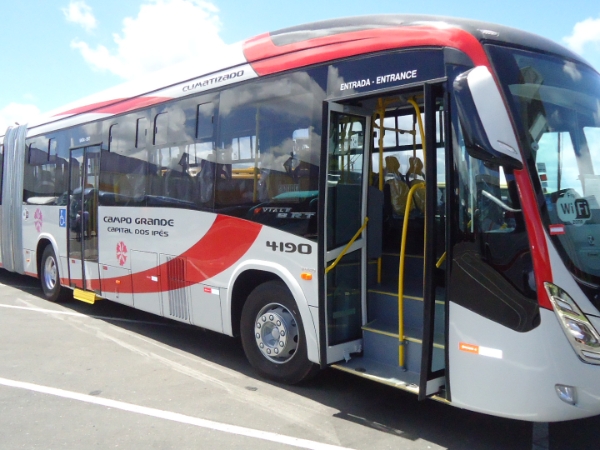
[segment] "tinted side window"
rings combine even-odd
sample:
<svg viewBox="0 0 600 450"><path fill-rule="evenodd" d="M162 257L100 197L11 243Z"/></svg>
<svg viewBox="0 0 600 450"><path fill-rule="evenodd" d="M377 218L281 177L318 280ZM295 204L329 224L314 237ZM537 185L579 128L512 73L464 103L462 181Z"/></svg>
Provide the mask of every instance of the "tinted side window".
<svg viewBox="0 0 600 450"><path fill-rule="evenodd" d="M104 127L104 135L108 145L102 150L100 166L99 203L106 206L122 205L137 206L145 206L146 198L146 180L148 168L146 142L146 119L134 114L130 114L105 123Z"/></svg>
<svg viewBox="0 0 600 450"><path fill-rule="evenodd" d="M23 195L23 201L27 203L40 204L53 204L56 202L55 189L55 164L49 161L49 139L43 136L28 140L27 150L28 152L25 164L25 171Z"/></svg>
<svg viewBox="0 0 600 450"><path fill-rule="evenodd" d="M67 190L69 177L67 157L70 144L67 131L62 131L54 134L50 138L44 137L37 137L28 141L28 153L25 164L24 191L23 198L24 202L36 204L54 204L62 201L62 198Z"/></svg>
<svg viewBox="0 0 600 450"><path fill-rule="evenodd" d="M169 128L169 115L168 111L159 113L155 116L154 121L154 134L153 145L163 145L168 142L169 134L168 132Z"/></svg>
<svg viewBox="0 0 600 450"><path fill-rule="evenodd" d="M146 118L142 117L143 118L137 118L136 123L136 135L135 148L145 148L146 146L147 126L147 122Z"/></svg>
<svg viewBox="0 0 600 450"><path fill-rule="evenodd" d="M154 127L154 146L149 151L148 206L157 206L210 209L213 205L215 160L214 151L214 115L217 105L214 95L182 100L155 110Z"/></svg>
<svg viewBox="0 0 600 450"><path fill-rule="evenodd" d="M243 217L307 237L316 237L316 217L318 197L318 179L320 155L322 102L326 93L308 72L299 72L270 80L251 83L223 92L219 112L219 133L216 166L215 208L222 213Z"/></svg>
<svg viewBox="0 0 600 450"><path fill-rule="evenodd" d="M212 101L208 103L202 103L197 106L197 115L196 138L201 141L208 139L212 139L214 134L214 121L215 105Z"/></svg>

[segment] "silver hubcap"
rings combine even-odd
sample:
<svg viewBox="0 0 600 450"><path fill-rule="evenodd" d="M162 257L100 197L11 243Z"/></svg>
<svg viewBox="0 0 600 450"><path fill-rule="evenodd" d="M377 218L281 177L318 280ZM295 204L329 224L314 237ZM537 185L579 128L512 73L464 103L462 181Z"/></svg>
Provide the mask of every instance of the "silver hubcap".
<svg viewBox="0 0 600 450"><path fill-rule="evenodd" d="M49 290L53 290L59 280L57 280L58 276L56 262L52 256L46 259L44 267L44 281L45 285Z"/></svg>
<svg viewBox="0 0 600 450"><path fill-rule="evenodd" d="M281 364L290 360L296 352L298 345L298 331L296 322L290 311L282 305L276 303L267 305L261 309L257 316L255 323L255 337L257 345L262 354L270 361Z"/></svg>

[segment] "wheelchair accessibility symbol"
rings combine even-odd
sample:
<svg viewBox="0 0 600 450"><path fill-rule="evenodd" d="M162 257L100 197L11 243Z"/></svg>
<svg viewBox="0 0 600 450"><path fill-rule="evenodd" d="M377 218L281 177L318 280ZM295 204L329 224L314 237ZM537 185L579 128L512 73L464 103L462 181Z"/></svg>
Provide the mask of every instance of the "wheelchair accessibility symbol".
<svg viewBox="0 0 600 450"><path fill-rule="evenodd" d="M62 227L66 227L67 216L66 213L66 209L60 209L59 212L59 226Z"/></svg>

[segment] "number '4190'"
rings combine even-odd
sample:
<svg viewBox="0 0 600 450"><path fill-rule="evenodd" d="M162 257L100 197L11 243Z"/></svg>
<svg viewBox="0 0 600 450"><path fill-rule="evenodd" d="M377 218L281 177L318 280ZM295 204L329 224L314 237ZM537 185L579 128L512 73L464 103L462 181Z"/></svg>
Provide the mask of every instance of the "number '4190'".
<svg viewBox="0 0 600 450"><path fill-rule="evenodd" d="M299 244L297 245L293 243L288 242L284 243L284 242L267 241L266 246L271 248L274 252L278 251L288 253L293 253L297 252L301 254L312 254L312 246L308 244Z"/></svg>

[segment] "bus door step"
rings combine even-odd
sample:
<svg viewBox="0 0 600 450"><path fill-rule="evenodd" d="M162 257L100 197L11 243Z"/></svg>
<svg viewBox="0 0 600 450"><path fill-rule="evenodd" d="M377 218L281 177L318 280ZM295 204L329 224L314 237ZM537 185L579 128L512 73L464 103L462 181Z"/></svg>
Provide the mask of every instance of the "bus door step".
<svg viewBox="0 0 600 450"><path fill-rule="evenodd" d="M74 289L73 294L73 298L89 304L94 304L96 300L100 300L101 298L96 295L95 292L80 290L82 289Z"/></svg>
<svg viewBox="0 0 600 450"><path fill-rule="evenodd" d="M411 371L404 371L401 367L384 364L360 356L356 356L347 362L340 362L332 365L331 367L365 378L384 384L407 391L418 394L419 374Z"/></svg>

